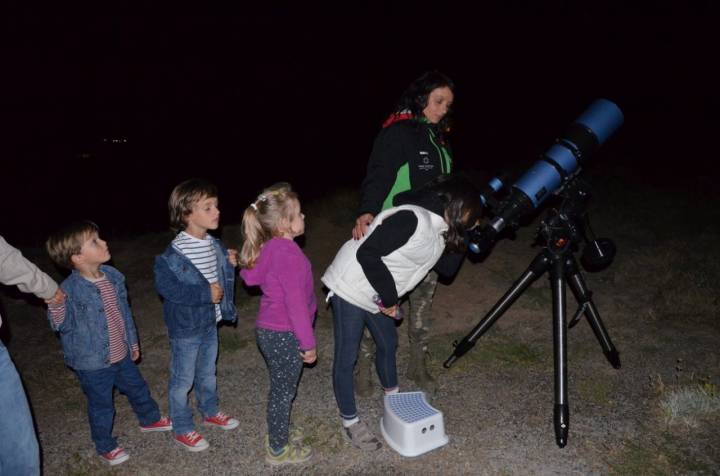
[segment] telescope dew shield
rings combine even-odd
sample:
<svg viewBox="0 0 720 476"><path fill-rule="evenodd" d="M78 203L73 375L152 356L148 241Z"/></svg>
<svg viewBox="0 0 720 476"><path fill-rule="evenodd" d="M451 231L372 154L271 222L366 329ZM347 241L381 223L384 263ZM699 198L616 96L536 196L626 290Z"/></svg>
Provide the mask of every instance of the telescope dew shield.
<svg viewBox="0 0 720 476"><path fill-rule="evenodd" d="M623 122L623 114L617 105L605 99L598 99L591 104L570 126L564 135L553 144L543 155L513 186L523 192L536 208L551 194L560 189L565 182L576 173L583 160L589 156L615 132Z"/></svg>
<svg viewBox="0 0 720 476"><path fill-rule="evenodd" d="M507 225L515 222L524 215L539 207L551 194L561 191L565 184L578 173L583 162L621 126L625 118L617 105L607 99L597 99L569 126L563 135L512 185L509 197L499 207L489 225L481 232L476 233L470 245L471 252L479 253ZM501 187L501 182L494 178L489 185L490 189L496 191Z"/></svg>
<svg viewBox="0 0 720 476"><path fill-rule="evenodd" d="M623 114L617 105L610 101L605 99L598 99L589 106L587 110L574 122L583 125L592 132L597 139L599 145L604 144L609 137L613 135L622 124L624 120Z"/></svg>

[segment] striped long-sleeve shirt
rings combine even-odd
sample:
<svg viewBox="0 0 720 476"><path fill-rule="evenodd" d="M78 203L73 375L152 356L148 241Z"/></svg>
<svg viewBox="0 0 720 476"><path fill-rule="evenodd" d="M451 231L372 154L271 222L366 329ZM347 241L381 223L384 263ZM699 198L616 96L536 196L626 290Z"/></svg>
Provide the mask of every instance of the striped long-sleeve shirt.
<svg viewBox="0 0 720 476"><path fill-rule="evenodd" d="M117 295L111 282L104 276L96 280L86 278L98 287L103 305L107 321L109 344L109 359L111 364L116 363L124 359L127 355L127 348L125 345L125 337L126 331L122 315L118 304ZM64 322L66 313L65 303L57 305L49 305L50 315L56 327L58 327ZM136 343L131 350L138 351L139 347Z"/></svg>
<svg viewBox="0 0 720 476"><path fill-rule="evenodd" d="M217 257L213 241L209 236L205 239L199 239L183 231L173 239L172 245L191 261L201 274L207 279L210 284L218 282L218 268ZM222 317L220 305L215 303L216 321L220 321Z"/></svg>

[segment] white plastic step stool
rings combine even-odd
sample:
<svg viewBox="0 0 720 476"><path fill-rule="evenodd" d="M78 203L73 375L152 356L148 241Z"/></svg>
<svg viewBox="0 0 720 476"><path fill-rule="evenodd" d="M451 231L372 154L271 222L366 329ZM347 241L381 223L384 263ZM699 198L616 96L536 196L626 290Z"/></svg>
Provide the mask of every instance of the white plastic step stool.
<svg viewBox="0 0 720 476"><path fill-rule="evenodd" d="M447 444L449 440L445 432L442 412L429 405L423 392L416 391L393 394L384 396L384 415L381 419L380 424L382 434L389 446L403 456L410 457L417 456Z"/></svg>

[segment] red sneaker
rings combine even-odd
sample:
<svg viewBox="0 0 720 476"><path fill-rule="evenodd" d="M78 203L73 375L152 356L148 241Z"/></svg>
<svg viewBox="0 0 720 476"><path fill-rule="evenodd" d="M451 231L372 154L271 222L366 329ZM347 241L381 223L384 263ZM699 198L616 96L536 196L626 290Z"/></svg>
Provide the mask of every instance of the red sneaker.
<svg viewBox="0 0 720 476"><path fill-rule="evenodd" d="M130 456L120 447L118 447L113 450L107 453L99 455L103 460L107 463L112 466L120 464L128 460Z"/></svg>
<svg viewBox="0 0 720 476"><path fill-rule="evenodd" d="M192 431L181 435L175 435L175 441L189 451L193 452L197 452L205 450L209 447L209 443L200 435L196 431Z"/></svg>
<svg viewBox="0 0 720 476"><path fill-rule="evenodd" d="M239 426L239 421L236 419L230 417L222 412L218 412L215 416L209 417L204 418L204 424L210 426L215 426L221 428L225 430L231 430Z"/></svg>
<svg viewBox="0 0 720 476"><path fill-rule="evenodd" d="M140 425L140 432L155 432L168 431L172 429L172 422L169 417L163 417L155 422L144 426Z"/></svg>

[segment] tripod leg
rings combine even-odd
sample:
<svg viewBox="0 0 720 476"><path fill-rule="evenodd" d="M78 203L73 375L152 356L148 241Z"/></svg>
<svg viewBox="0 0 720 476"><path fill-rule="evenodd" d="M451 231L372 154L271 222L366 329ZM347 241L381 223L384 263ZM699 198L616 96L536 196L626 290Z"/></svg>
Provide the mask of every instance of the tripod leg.
<svg viewBox="0 0 720 476"><path fill-rule="evenodd" d="M475 343L494 323L540 275L548 269L550 260L546 253L542 252L535 257L525 272L514 282L510 288L476 326L459 342L454 343L455 349L452 355L443 364L445 368L449 368L455 361L471 349Z"/></svg>
<svg viewBox="0 0 720 476"><path fill-rule="evenodd" d="M600 344L607 359L615 369L619 369L621 365L618 352L614 346L604 326L597 309L592 299L592 292L588 289L574 257L571 256L566 260L565 269L569 285L577 301L584 309L584 313L597 339Z"/></svg>
<svg viewBox="0 0 720 476"><path fill-rule="evenodd" d="M559 258L553 259L550 271L550 282L552 291L553 313L554 366L555 370L555 386L554 425L557 445L561 448L566 447L569 428L569 414L567 380L567 334L566 311L566 296L563 259Z"/></svg>

